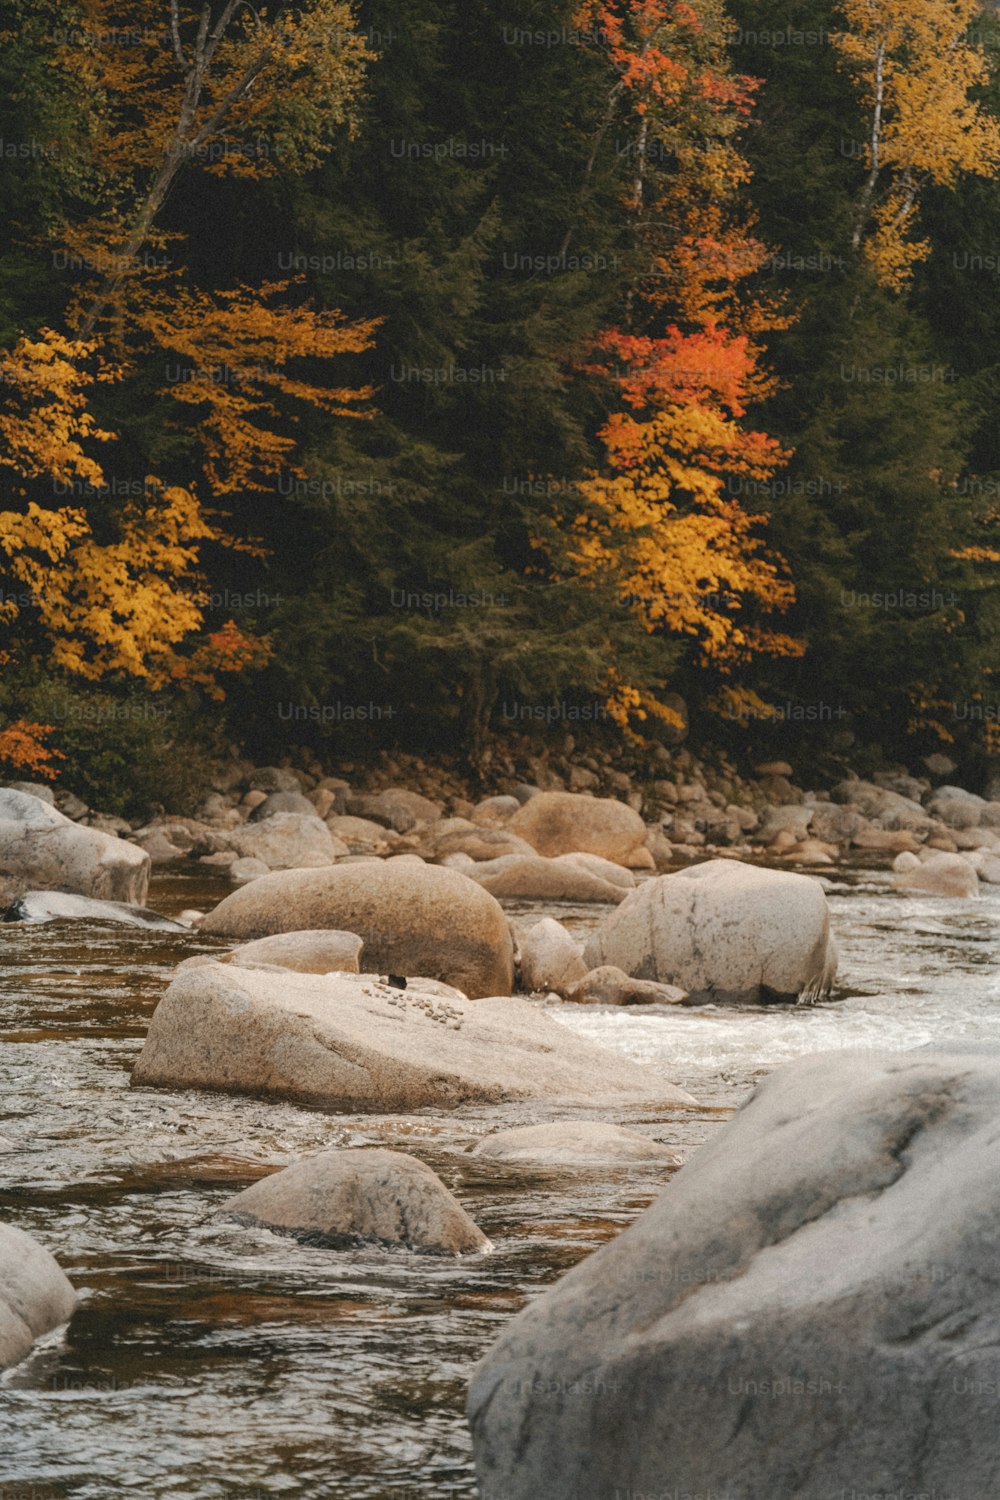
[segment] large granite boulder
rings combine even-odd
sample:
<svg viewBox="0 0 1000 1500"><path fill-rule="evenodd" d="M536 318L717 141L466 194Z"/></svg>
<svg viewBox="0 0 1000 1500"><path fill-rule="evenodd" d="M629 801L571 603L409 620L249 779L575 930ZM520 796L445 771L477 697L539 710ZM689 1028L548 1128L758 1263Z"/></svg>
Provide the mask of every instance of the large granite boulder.
<svg viewBox="0 0 1000 1500"><path fill-rule="evenodd" d="M489 1249L489 1241L432 1169L413 1155L379 1148L327 1150L268 1176L225 1202L219 1212L247 1224L262 1225L313 1244L341 1249L372 1242L440 1254L467 1254Z"/></svg>
<svg viewBox="0 0 1000 1500"><path fill-rule="evenodd" d="M22 1360L38 1338L69 1320L76 1305L76 1293L53 1256L26 1233L12 1225L0 1224L0 1371Z"/></svg>
<svg viewBox="0 0 1000 1500"><path fill-rule="evenodd" d="M836 954L831 940L827 902L822 886L811 877L718 859L646 881L609 915L585 946L584 957L589 967L615 966L633 977L679 986L696 1002L743 1004L783 1002L814 998L828 991L836 972Z"/></svg>
<svg viewBox="0 0 1000 1500"><path fill-rule="evenodd" d="M340 864L326 869L286 871L259 878L228 896L200 923L202 932L246 939L295 930L330 928L359 934L364 944L364 966L368 972L440 979L471 996L510 994L513 981L513 945L502 908L492 896L460 872L415 861L393 861Z"/></svg>
<svg viewBox="0 0 1000 1500"><path fill-rule="evenodd" d="M0 876L6 876L23 890L60 890L100 899L142 904L147 896L151 864L149 854L129 842L73 822L47 802L31 794L9 789L0 789Z"/></svg>
<svg viewBox="0 0 1000 1500"><path fill-rule="evenodd" d="M557 791L545 791L533 796L506 823L507 830L523 838L541 855L549 857L576 852L589 852L623 864L644 845L646 827L638 813L624 803L611 799Z"/></svg>
<svg viewBox="0 0 1000 1500"><path fill-rule="evenodd" d="M1000 1193L996 1143L1000 1130L1000 1052L945 1048L900 1054L861 1052L811 1056L769 1077L745 1107L687 1162L654 1204L627 1231L584 1261L511 1321L475 1373L468 1399L481 1493L513 1500L610 1500L614 1496L730 1496L745 1500L860 1500L864 1496L982 1500L1000 1494L1000 1447L996 1435L996 1394L1000 1386L1000 1288L995 1265Z"/></svg>
<svg viewBox="0 0 1000 1500"><path fill-rule="evenodd" d="M157 1007L133 1075L133 1084L178 1088L197 1088L285 1098L341 1111L390 1111L525 1099L581 1103L663 1105L691 1102L691 1097L662 1079L656 1072L578 1038L529 1001L502 997L475 1001L422 989L418 981L399 990L372 976L335 973L322 976L210 962L181 968Z"/></svg>

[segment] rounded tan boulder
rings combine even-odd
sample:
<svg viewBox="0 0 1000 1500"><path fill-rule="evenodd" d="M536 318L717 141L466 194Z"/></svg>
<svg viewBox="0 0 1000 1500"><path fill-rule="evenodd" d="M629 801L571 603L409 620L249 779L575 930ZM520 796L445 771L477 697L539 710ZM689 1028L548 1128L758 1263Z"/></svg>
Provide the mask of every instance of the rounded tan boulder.
<svg viewBox="0 0 1000 1500"><path fill-rule="evenodd" d="M372 1241L433 1253L459 1255L489 1249L489 1241L430 1167L414 1156L377 1147L326 1151L268 1176L226 1202L220 1212L241 1222L261 1225L336 1248Z"/></svg>
<svg viewBox="0 0 1000 1500"><path fill-rule="evenodd" d="M473 998L511 994L514 966L513 944L502 908L492 895L457 870L407 861L372 862L277 872L257 879L226 897L199 925L202 932L247 940L284 932L329 929L356 933L364 943L363 965L366 972L443 980Z"/></svg>
<svg viewBox="0 0 1000 1500"><path fill-rule="evenodd" d="M507 829L524 839L540 854L550 857L577 852L591 853L621 864L643 846L647 830L640 815L625 804L612 799L552 791L535 794L507 823Z"/></svg>

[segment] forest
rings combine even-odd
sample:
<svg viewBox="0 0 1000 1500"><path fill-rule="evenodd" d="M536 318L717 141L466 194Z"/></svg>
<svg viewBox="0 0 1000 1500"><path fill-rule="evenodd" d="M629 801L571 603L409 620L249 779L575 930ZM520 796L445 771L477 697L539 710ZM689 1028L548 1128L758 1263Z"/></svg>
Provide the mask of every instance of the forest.
<svg viewBox="0 0 1000 1500"><path fill-rule="evenodd" d="M398 746L422 755L459 754L474 768L511 726L544 739L565 730L639 748L683 736L758 759L795 750L823 764L869 768L943 752L975 772L1000 754L997 350L1000 345L1000 23L973 0L796 0L429 0L150 7L105 0L9 0L0 53L0 209L6 242L0 282L0 771L108 793L181 752L187 767L233 746L258 759L300 747L329 763Z"/></svg>

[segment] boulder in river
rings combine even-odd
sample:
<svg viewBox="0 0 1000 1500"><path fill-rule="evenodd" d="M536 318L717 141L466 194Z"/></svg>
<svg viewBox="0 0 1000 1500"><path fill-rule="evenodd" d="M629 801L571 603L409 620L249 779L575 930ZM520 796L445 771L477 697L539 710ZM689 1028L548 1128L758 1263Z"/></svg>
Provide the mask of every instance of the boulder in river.
<svg viewBox="0 0 1000 1500"><path fill-rule="evenodd" d="M432 1253L458 1255L487 1250L490 1242L431 1168L410 1154L377 1148L328 1150L270 1175L225 1202L219 1212L242 1222L268 1227L329 1248L345 1248L371 1241Z"/></svg>
<svg viewBox="0 0 1000 1500"><path fill-rule="evenodd" d="M836 952L831 940L827 902L822 888L812 877L717 859L646 881L606 918L584 948L585 961L593 968L611 964L633 977L679 986L697 1003L757 1004L812 999L828 991L836 971Z"/></svg>
<svg viewBox="0 0 1000 1500"><path fill-rule="evenodd" d="M133 1084L173 1088L198 1088L289 1099L343 1112L358 1110L390 1111L533 1099L592 1104L654 1106L693 1102L691 1096L664 1081L656 1072L578 1038L530 1001L504 997L476 1000L441 996L412 981L403 991L369 975L280 973L211 962L181 967L157 1007L133 1075Z"/></svg>
<svg viewBox="0 0 1000 1500"><path fill-rule="evenodd" d="M290 813L308 817L318 816L316 806L301 791L278 791L266 795L259 792L247 793L248 797L256 799L249 813L248 822L253 823L262 821L279 813Z"/></svg>
<svg viewBox="0 0 1000 1500"><path fill-rule="evenodd" d="M565 987L582 978L586 971L581 947L557 920L547 917L529 927L522 933L519 944L522 987L529 992L551 991L561 993Z"/></svg>
<svg viewBox="0 0 1000 1500"><path fill-rule="evenodd" d="M0 1224L0 1370L10 1367L25 1357L37 1339L69 1320L76 1305L76 1295L72 1286L52 1255L25 1232L11 1225Z"/></svg>
<svg viewBox="0 0 1000 1500"><path fill-rule="evenodd" d="M861 1500L865 1496L982 1500L1000 1494L1000 1448L996 1434L996 1393L1000 1386L1000 1306L996 1270L996 1227L1000 1214L996 1145L1000 1122L1000 1052L944 1047L905 1053L864 1051L810 1056L767 1077L754 1096L672 1179L657 1201L625 1232L586 1259L511 1320L475 1372L468 1400L481 1493L511 1500L607 1500L614 1496L730 1496L745 1500Z"/></svg>
<svg viewBox="0 0 1000 1500"><path fill-rule="evenodd" d="M130 842L72 822L53 806L33 795L9 789L0 789L0 876L7 876L22 889L67 891L98 899L142 904L146 899L151 868L149 855Z"/></svg>
<svg viewBox="0 0 1000 1500"><path fill-rule="evenodd" d="M970 861L958 854L942 853L932 854L923 860L906 852L899 854L894 862L894 889L907 894L928 895L965 899L979 897L979 876Z"/></svg>
<svg viewBox="0 0 1000 1500"><path fill-rule="evenodd" d="M647 829L640 815L626 804L610 798L601 798L559 791L543 791L532 797L507 821L506 828L524 839L540 854L547 857L577 852L592 853L621 864L643 846Z"/></svg>
<svg viewBox="0 0 1000 1500"><path fill-rule="evenodd" d="M498 1131L484 1138L474 1149L473 1156L507 1163L557 1169L562 1168L644 1164L676 1166L679 1160L670 1149L650 1137L616 1125L590 1120L573 1120L544 1123Z"/></svg>
<svg viewBox="0 0 1000 1500"><path fill-rule="evenodd" d="M471 996L510 994L513 982L513 945L502 908L493 897L459 871L412 861L394 860L343 864L324 869L278 872L256 880L226 897L201 923L202 932L237 938L255 938L288 931L328 928L359 934L364 943L364 965L369 972L441 979Z"/></svg>

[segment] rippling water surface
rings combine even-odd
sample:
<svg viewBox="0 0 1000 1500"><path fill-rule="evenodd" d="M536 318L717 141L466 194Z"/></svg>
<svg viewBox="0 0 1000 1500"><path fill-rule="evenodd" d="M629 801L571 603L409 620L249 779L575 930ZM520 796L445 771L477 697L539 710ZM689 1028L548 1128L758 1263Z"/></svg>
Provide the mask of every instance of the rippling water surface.
<svg viewBox="0 0 1000 1500"><path fill-rule="evenodd" d="M462 1410L467 1372L509 1316L581 1257L632 1221L664 1184L663 1168L542 1177L476 1160L467 1152L487 1130L537 1117L522 1108L470 1109L447 1115L341 1117L295 1106L207 1094L130 1090L129 1075L155 1004L180 959L219 945L196 935L64 922L0 928L0 1220L18 1223L52 1249L83 1296L68 1332L43 1340L28 1360L0 1379L0 1500L91 1500L299 1496L378 1500L472 1500L475 1489ZM574 1031L658 1068L710 1106L704 1111L627 1121L688 1155L771 1068L802 1053L845 1047L901 1049L944 1038L1000 1041L1000 888L973 902L906 899L889 892L886 876L852 873L837 878L829 896L841 953L841 987L831 1002L804 1009L608 1011L558 1006L552 1013ZM214 1217L220 1202L267 1170L324 1147L367 1143L413 1151L437 1170L493 1241L494 1253L457 1262L387 1250L324 1251ZM166 913L214 902L226 888L174 875L156 880L149 904ZM547 909L584 933L603 909Z"/></svg>

